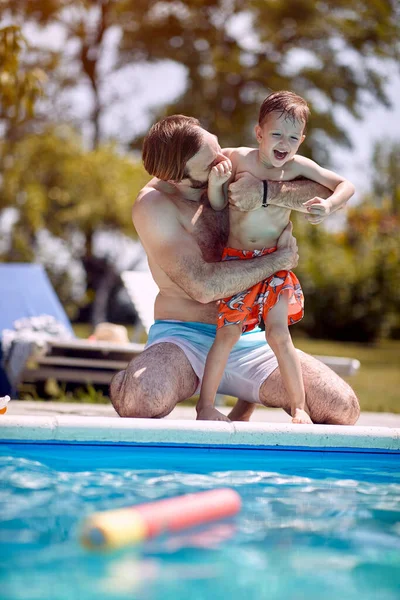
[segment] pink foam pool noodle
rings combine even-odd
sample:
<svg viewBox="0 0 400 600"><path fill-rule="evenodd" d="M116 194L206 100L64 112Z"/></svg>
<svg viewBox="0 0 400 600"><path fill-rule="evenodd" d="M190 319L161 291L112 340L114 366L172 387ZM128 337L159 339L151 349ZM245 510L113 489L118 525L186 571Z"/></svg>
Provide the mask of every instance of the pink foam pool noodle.
<svg viewBox="0 0 400 600"><path fill-rule="evenodd" d="M166 532L173 532L182 530L233 516L238 513L241 507L241 498L236 491L226 488L184 495L126 508L96 513L87 519L83 526L81 541L87 548L104 550L117 548L149 539Z"/></svg>

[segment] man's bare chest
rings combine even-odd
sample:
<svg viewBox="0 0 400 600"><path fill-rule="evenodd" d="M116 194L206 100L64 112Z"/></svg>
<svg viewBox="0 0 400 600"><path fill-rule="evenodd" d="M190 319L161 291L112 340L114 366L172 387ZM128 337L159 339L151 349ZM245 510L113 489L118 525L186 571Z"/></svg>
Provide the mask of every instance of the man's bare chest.
<svg viewBox="0 0 400 600"><path fill-rule="evenodd" d="M229 219L228 210L219 211L215 211L207 204L202 204L190 210L187 209L182 215L183 224L188 233L193 236L201 251L203 257L206 262L213 262L221 260L222 253L227 241L229 229Z"/></svg>

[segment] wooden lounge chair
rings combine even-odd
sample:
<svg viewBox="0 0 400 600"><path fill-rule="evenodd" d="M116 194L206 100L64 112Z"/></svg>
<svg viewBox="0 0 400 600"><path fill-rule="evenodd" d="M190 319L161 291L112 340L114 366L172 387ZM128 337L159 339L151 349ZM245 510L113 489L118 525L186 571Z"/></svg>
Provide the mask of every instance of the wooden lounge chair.
<svg viewBox="0 0 400 600"><path fill-rule="evenodd" d="M108 386L114 374L125 368L132 359L143 351L144 345L135 343L119 344L108 342L91 341L82 339L65 340L65 341L55 339L36 345L27 363L22 379L23 384L43 382L49 379L53 379L60 383L79 384L90 384L96 386Z"/></svg>

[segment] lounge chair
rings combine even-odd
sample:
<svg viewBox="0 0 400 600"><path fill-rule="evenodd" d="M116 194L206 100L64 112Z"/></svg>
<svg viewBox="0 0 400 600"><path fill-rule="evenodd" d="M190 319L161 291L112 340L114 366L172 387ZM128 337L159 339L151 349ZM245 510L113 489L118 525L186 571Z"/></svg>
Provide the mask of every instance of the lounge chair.
<svg viewBox="0 0 400 600"><path fill-rule="evenodd" d="M39 317L44 314L55 318L63 327L70 337L65 339L51 338L45 339L38 337L37 341L29 341L29 352L22 357L25 364L18 365L18 376L12 385L5 369L0 366L0 397L9 394L15 397L18 389L32 383L36 384L44 383L49 379L53 379L60 383L77 384L88 384L107 387L114 373L124 368L130 360L142 352L144 345L132 343L120 344L79 339L75 337L71 324L50 282L42 265L34 264L0 264L0 281L2 292L0 296L0 357L2 359L1 336L4 329L13 330L15 321L25 318Z"/></svg>

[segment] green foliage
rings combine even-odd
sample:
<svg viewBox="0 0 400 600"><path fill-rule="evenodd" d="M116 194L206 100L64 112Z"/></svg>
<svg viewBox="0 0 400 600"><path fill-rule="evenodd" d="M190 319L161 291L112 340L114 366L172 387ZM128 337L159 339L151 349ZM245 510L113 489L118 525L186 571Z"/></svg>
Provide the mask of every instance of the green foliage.
<svg viewBox="0 0 400 600"><path fill-rule="evenodd" d="M391 0L356 0L350 5L346 0L327 0L321 3L310 0L181 0L177 3L154 0L120 0L97 2L90 0L45 0L6 0L3 5L15 18L35 23L40 28L56 23L65 36L66 44L73 40L75 73L65 69L62 53L40 48L34 56L38 64L45 64L55 90L73 87L83 80L90 85L93 99L91 122L94 127L94 146L101 137L101 116L108 108L101 99L101 90L107 80L102 74L99 62L105 49L107 33L112 29L121 31L121 36L112 70L117 71L127 65L171 60L184 66L188 77L186 91L174 103L161 109L161 114L179 112L200 117L204 126L219 135L222 145L240 145L254 143L252 131L260 102L269 91L289 88L305 96L311 103L313 117L306 146L320 162L326 162L329 139L341 144L350 144L347 134L335 119L334 108L341 106L357 117L364 97L379 103L388 104L385 92L385 65L399 59L400 22L399 5Z"/></svg>
<svg viewBox="0 0 400 600"><path fill-rule="evenodd" d="M305 296L305 317L301 327L312 337L349 341L372 342L381 337L388 336L397 326L400 313L400 246L398 242L400 231L400 221L384 209L372 207L366 202L349 211L347 230L339 234L331 234L321 229L306 229L296 224L295 230L299 240L300 262L296 271L302 284Z"/></svg>
<svg viewBox="0 0 400 600"><path fill-rule="evenodd" d="M359 372L345 379L351 385L359 399L362 411L400 413L400 371L399 366L400 342L391 340L379 340L376 344L354 343L346 343L331 341L310 339L294 336L294 343L296 347L312 355L341 356L355 358L359 360L361 364Z"/></svg>
<svg viewBox="0 0 400 600"><path fill-rule="evenodd" d="M127 156L120 156L112 146L104 146L92 151L84 151L80 139L68 128L49 129L40 135L29 135L22 139L13 149L12 163L6 171L2 189L2 206L15 206L15 198L27 228L34 233L44 227L54 235L67 240L72 231L79 230L88 236L99 227L122 230L132 233L130 213L133 201L139 191L149 178L139 163L133 161Z"/></svg>
<svg viewBox="0 0 400 600"><path fill-rule="evenodd" d="M149 179L141 164L126 156L120 156L112 146L102 146L92 151L84 150L80 138L66 127L47 130L39 135L27 135L13 145L13 151L4 170L0 190L0 209L11 208L17 209L17 220L13 228L11 246L0 259L18 261L33 260L38 248L37 235L45 229L56 239L65 244L76 260L84 261L92 252L92 235L98 229L135 234L131 218L132 204L138 192ZM64 273L54 274L53 280L62 299L66 301L69 297L71 287ZM84 240L83 244L73 243L77 235Z"/></svg>
<svg viewBox="0 0 400 600"><path fill-rule="evenodd" d="M400 215L400 141L388 146L387 143L377 143L375 147L373 157L374 173L372 185L373 201L379 206L383 207L393 215Z"/></svg>
<svg viewBox="0 0 400 600"><path fill-rule="evenodd" d="M11 126L20 123L33 115L35 103L42 94L42 86L46 78L45 73L39 68L22 68L21 63L21 54L27 51L27 43L19 27L10 26L0 29L0 120L5 124L6 133Z"/></svg>
<svg viewBox="0 0 400 600"><path fill-rule="evenodd" d="M49 379L39 385L22 385L19 391L19 397L23 400L33 400L42 401L45 399L51 399L52 402L58 402L63 403L67 402L91 404L109 404L110 400L104 393L102 389L97 389L91 383L84 386L75 386L65 384L61 384L54 379Z"/></svg>
<svg viewBox="0 0 400 600"><path fill-rule="evenodd" d="M252 130L260 102L270 90L291 89L305 96L312 105L312 125L307 144L319 158L326 153L326 139L330 138L340 143L350 143L345 132L336 121L333 111L339 104L357 117L362 95L366 95L378 102L387 103L384 88L384 61L399 59L400 22L398 5L390 1L358 0L350 6L345 0L329 0L325 2L310 0L232 0L228 2L204 0L171 3L154 1L137 3L125 16L131 26L125 27L121 45L121 59L126 63L133 59L155 61L169 58L185 66L188 74L188 86L183 96L166 110L169 114L176 112L198 116L207 128L219 135L223 145L239 145L253 142ZM296 50L302 50L300 61L296 60ZM381 59L379 64L373 62L373 57ZM324 103L317 101L322 95Z"/></svg>
<svg viewBox="0 0 400 600"><path fill-rule="evenodd" d="M398 337L400 330L400 201L399 143L394 143L390 146L375 145L371 168L373 180L372 192L364 197L362 203L348 211L346 227L342 233L331 234L322 228L309 226L302 217L296 216L295 234L299 242L300 261L296 272L299 276L305 295L305 317L300 327L312 337L348 341L373 342L382 337Z"/></svg>

